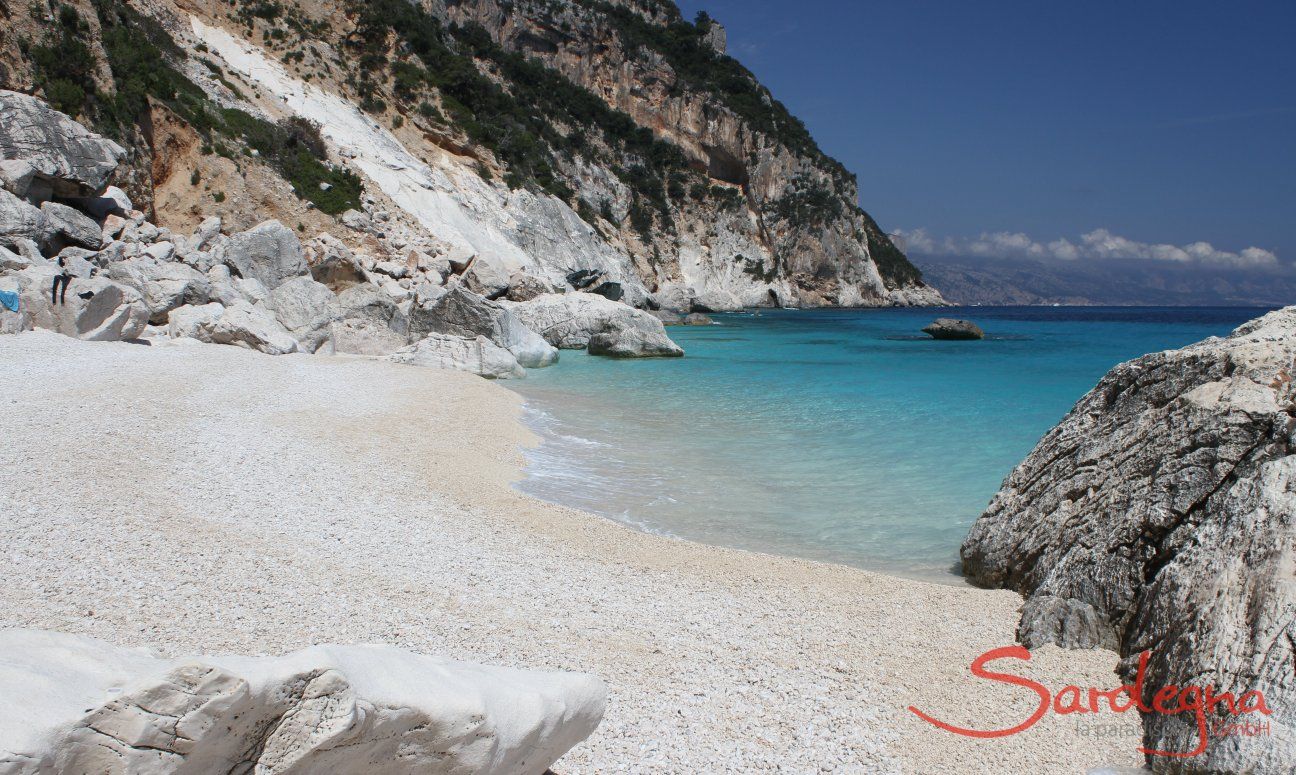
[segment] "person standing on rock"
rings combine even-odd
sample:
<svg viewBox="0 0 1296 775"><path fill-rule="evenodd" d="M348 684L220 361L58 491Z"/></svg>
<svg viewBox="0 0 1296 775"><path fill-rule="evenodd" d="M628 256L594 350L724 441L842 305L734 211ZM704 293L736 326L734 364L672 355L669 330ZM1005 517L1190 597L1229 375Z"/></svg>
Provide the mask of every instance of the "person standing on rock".
<svg viewBox="0 0 1296 775"><path fill-rule="evenodd" d="M72 276L66 265L64 257L59 256L57 263L61 271L54 277L51 289L51 304L63 304L65 300L67 290Z"/></svg>

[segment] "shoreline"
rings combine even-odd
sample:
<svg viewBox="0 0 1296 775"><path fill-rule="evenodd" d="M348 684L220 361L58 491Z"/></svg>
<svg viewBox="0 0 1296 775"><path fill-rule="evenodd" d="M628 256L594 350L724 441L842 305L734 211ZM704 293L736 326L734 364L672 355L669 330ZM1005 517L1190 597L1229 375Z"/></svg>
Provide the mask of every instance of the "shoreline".
<svg viewBox="0 0 1296 775"><path fill-rule="evenodd" d="M0 360L13 404L3 462L14 514L1 526L17 583L0 589L0 624L76 632L174 653L281 653L315 642L377 642L484 663L593 672L611 687L607 716L597 732L557 764L556 772L865 769L878 772L926 772L957 766L985 773L1138 766L1137 741L1100 739L1051 714L1027 733L999 740L971 740L936 730L906 710L911 704L952 723L986 728L1025 718L1037 700L1032 693L970 678L967 666L976 654L1012 643L1020 595L912 581L858 569L654 536L602 517L541 501L512 488L534 434L520 422L521 396L470 375L338 357L268 356L223 346L90 344L44 332L0 338ZM1115 653L1044 648L1012 670L1050 685L1115 686Z"/></svg>
<svg viewBox="0 0 1296 775"><path fill-rule="evenodd" d="M518 396L521 402L517 421L536 437L535 443L520 446L522 456L517 479L510 483L511 488L523 495L543 504L574 510L644 534L672 541L679 541L706 547L736 551L751 554L759 557L795 560L823 565L847 568L894 578L900 581L909 581L954 587L974 587L961 572L956 572L953 568L941 573L933 572L924 574L917 571L907 574L897 568L871 567L783 552L742 547L720 542L712 542L675 533L666 528L619 518L605 513L584 509L580 505L547 498L523 489L523 485L532 478L533 461L527 453L552 442L553 438L534 426L539 422L534 415L553 415L547 409L534 405L531 398L507 384L499 384L506 390ZM579 469L580 459L563 456L572 470ZM580 439L583 443L602 444L588 439Z"/></svg>

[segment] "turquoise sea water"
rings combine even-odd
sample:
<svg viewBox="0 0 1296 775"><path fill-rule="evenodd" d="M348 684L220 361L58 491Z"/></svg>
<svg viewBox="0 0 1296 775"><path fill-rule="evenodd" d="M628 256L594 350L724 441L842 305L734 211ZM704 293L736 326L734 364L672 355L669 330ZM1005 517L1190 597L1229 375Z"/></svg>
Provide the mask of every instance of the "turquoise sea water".
<svg viewBox="0 0 1296 775"><path fill-rule="evenodd" d="M575 506L649 530L704 542L836 562L909 576L956 582L957 547L1010 470L1109 368L1122 360L1224 334L1263 311L1254 309L1088 308L977 308L950 310L813 310L716 315L719 326L668 329L687 352L685 359L616 361L564 350L560 363L509 385L526 396L528 421L545 441L529 453L528 476L518 488L544 499ZM935 342L919 332L935 316L965 317L979 323L989 334L984 342Z"/></svg>

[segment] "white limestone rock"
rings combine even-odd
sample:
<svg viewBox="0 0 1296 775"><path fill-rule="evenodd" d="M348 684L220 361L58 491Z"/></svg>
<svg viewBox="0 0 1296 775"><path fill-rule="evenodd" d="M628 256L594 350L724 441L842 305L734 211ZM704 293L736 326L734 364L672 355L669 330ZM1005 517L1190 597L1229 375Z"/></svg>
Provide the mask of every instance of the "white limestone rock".
<svg viewBox="0 0 1296 775"><path fill-rule="evenodd" d="M351 286L338 295L339 320L333 325L333 341L335 352L375 356L388 355L407 345L408 319L395 300L377 286L368 283Z"/></svg>
<svg viewBox="0 0 1296 775"><path fill-rule="evenodd" d="M12 91L0 90L0 113L4 119L0 124L0 157L6 160L21 160L30 164L36 169L36 177L50 184L54 197L79 197L94 196L102 192L121 161L126 158L126 150L116 143L91 132L68 116L53 109L38 98Z"/></svg>
<svg viewBox="0 0 1296 775"><path fill-rule="evenodd" d="M21 301L34 327L52 330L65 335L88 341L114 341L136 339L142 334L148 322L148 309L139 293L133 289L103 278L74 278L65 294L60 293L61 303L52 303L51 287L57 271L52 265L31 268L17 274L21 288Z"/></svg>
<svg viewBox="0 0 1296 775"><path fill-rule="evenodd" d="M528 327L539 334L556 347L567 349L581 349L589 346L596 334L609 334L600 338L598 346L621 357L634 357L628 354L637 349L647 356L683 356L683 350L670 340L661 321L648 313L592 293L545 294L527 302L508 305Z"/></svg>
<svg viewBox="0 0 1296 775"><path fill-rule="evenodd" d="M148 309L150 324L164 325L171 311L185 305L204 305L211 298L212 286L207 277L186 264L159 260L151 255L143 255L136 258L109 263L105 273L109 279L134 289L139 293Z"/></svg>
<svg viewBox="0 0 1296 775"><path fill-rule="evenodd" d="M163 659L84 636L33 630L0 631L0 696L25 699L0 711L0 770L9 775L86 772L149 775L214 772L309 773L538 775L596 728L604 710L606 687L598 678L583 674L528 671L463 663L379 645L317 646L277 657L224 656Z"/></svg>
<svg viewBox="0 0 1296 775"><path fill-rule="evenodd" d="M276 320L298 341L303 351L313 353L320 351L332 341L332 325L340 316L335 294L326 286L305 275L287 280L271 291L266 305L274 314Z"/></svg>
<svg viewBox="0 0 1296 775"><path fill-rule="evenodd" d="M496 299L502 297L508 292L510 285L511 273L502 263L490 256L480 255L473 259L463 274L464 285L470 290L488 299Z"/></svg>
<svg viewBox="0 0 1296 775"><path fill-rule="evenodd" d="M263 223L250 230L232 235L223 252L223 262L241 278L258 280L269 290L294 277L309 275L310 271L304 257L302 246L295 233L277 221L271 220Z"/></svg>
<svg viewBox="0 0 1296 775"><path fill-rule="evenodd" d="M512 353L524 368L543 368L557 362L559 354L557 350L527 326L510 310L498 303L486 299L470 291L461 285L456 284L446 289L433 289L436 297L413 306L410 317L410 336L417 339L432 332L470 338L481 335Z"/></svg>
<svg viewBox="0 0 1296 775"><path fill-rule="evenodd" d="M1204 754L1188 759L1154 759L1156 772L1238 772L1287 772L1296 757L1296 676L1291 667L1296 618L1296 307L1288 307L1247 323L1225 338L1212 338L1183 349L1151 354L1113 368L1039 444L1006 481L962 545L963 570L979 585L1011 588L1027 595L1017 636L1030 648L1050 642L1073 648L1104 646L1120 650L1124 677L1132 679L1141 651L1153 652L1145 680L1148 697L1160 687L1213 684L1217 692L1263 691L1272 735L1213 739ZM1197 730L1193 716L1144 715L1145 746L1158 750L1184 752L1196 748Z"/></svg>
<svg viewBox="0 0 1296 775"><path fill-rule="evenodd" d="M170 313L168 321L168 334L173 339L186 337L209 343L233 345L273 355L280 355L299 352L298 343L270 314L246 301L241 299L227 307L214 303L198 306L183 306Z"/></svg>
<svg viewBox="0 0 1296 775"><path fill-rule="evenodd" d="M490 379L524 378L527 373L513 354L483 336L468 337L434 333L427 336L415 344L402 348L388 357L392 362L431 368L451 369L469 372Z"/></svg>

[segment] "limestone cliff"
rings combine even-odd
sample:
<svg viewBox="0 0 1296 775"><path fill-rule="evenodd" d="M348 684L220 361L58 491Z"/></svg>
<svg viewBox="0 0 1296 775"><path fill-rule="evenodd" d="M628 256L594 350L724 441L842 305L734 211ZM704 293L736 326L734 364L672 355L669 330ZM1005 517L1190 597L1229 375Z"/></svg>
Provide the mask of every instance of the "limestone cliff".
<svg viewBox="0 0 1296 775"><path fill-rule="evenodd" d="M1234 713L1221 703L1196 719L1193 712L1144 713L1145 747L1179 755L1150 757L1154 773L1287 773L1296 759L1296 576L1296 404L1292 373L1296 359L1296 308L1288 307L1247 323L1227 338L1212 338L1184 349L1151 354L1113 368L1008 478L962 546L963 570L977 583L1014 589L1026 595L1018 637L1031 648L1050 642L1073 648L1104 647L1120 649L1124 676L1133 681L1141 652L1151 652L1141 698L1149 706L1162 687L1213 687L1214 694L1261 692L1272 715ZM1265 725L1263 735L1222 735L1218 731L1237 721Z"/></svg>
<svg viewBox="0 0 1296 775"><path fill-rule="evenodd" d="M560 288L574 272L593 272L619 286L632 304L683 309L722 309L760 305L875 305L940 303L940 297L858 204L855 178L823 153L803 126L740 63L724 54L724 29L706 17L687 23L672 3L655 0L519 0L298 0L256 3L227 0L79 0L7 10L14 24L0 41L3 86L40 95L126 144L135 153L124 182L135 201L152 204L157 223L190 230L210 211L243 228L272 215L309 233L327 231L373 253L494 262L505 272L532 268Z"/></svg>

